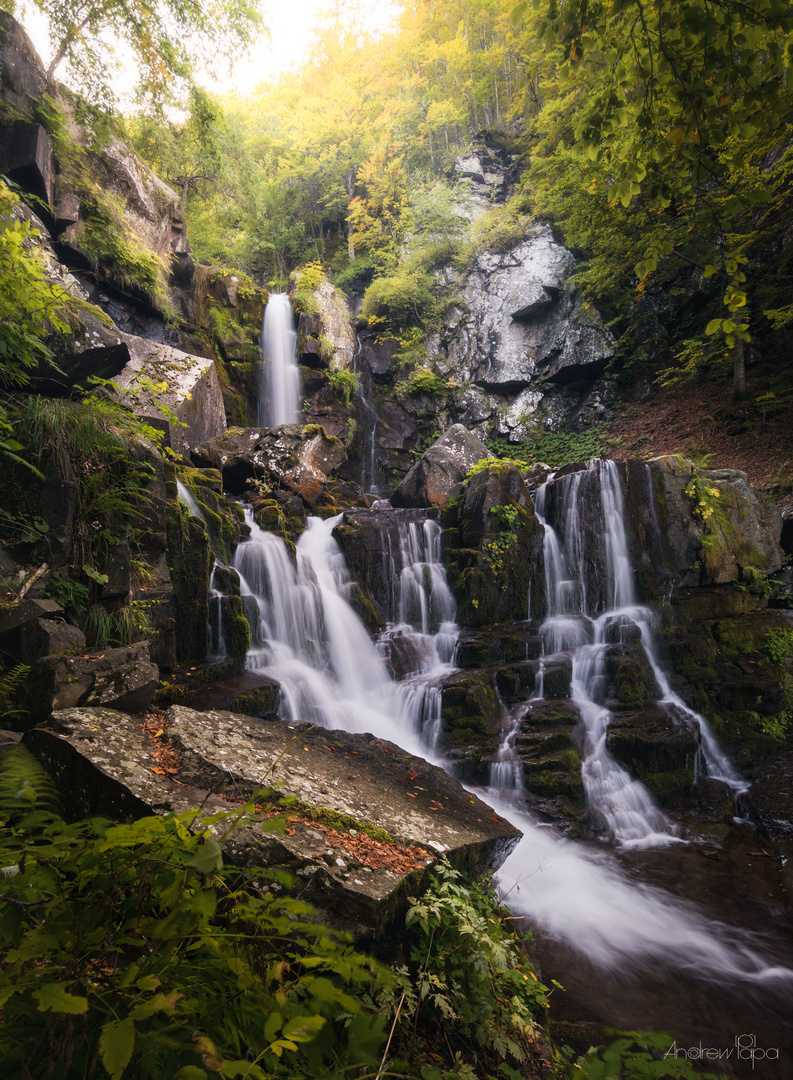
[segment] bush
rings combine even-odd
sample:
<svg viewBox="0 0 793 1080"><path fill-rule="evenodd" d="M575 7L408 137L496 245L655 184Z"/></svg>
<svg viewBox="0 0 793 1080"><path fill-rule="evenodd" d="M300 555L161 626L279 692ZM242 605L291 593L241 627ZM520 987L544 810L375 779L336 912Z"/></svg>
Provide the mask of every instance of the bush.
<svg viewBox="0 0 793 1080"><path fill-rule="evenodd" d="M404 328L421 326L434 305L433 280L424 270L402 268L391 276L376 278L363 295L362 314L368 321L370 328L395 333Z"/></svg>
<svg viewBox="0 0 793 1080"><path fill-rule="evenodd" d="M375 1064L383 1037L383 1022L368 1012L361 999L367 986L387 984L388 974L371 959L353 950L345 938L309 921L312 909L297 900L278 897L278 873L260 869L243 874L224 865L212 828L227 830L238 816L224 811L197 824L195 814L156 816L121 826L97 818L71 825L63 821L52 782L25 749L15 747L0 764L0 815L5 825L0 842L0 933L2 937L0 1067L3 1076L110 1077L114 1080L204 1080L208 1074L262 1080L272 1075L341 1078L348 1069Z"/></svg>

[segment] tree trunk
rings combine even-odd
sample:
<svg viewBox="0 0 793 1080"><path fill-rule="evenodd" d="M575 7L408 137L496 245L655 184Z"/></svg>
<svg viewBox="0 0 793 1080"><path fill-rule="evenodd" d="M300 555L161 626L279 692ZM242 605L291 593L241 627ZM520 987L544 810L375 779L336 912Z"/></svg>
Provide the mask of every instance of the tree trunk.
<svg viewBox="0 0 793 1080"><path fill-rule="evenodd" d="M732 350L733 368L733 400L738 401L742 401L746 395L745 370L745 358L744 343L738 340Z"/></svg>

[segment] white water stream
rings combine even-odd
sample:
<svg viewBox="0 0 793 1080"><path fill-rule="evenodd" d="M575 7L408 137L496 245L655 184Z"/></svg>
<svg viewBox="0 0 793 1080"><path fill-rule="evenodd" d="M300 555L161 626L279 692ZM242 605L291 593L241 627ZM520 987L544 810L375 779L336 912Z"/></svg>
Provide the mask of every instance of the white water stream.
<svg viewBox="0 0 793 1080"><path fill-rule="evenodd" d="M297 338L292 307L286 294L271 294L265 309L262 332L262 363L259 388L258 415L257 420L259 426L269 428L277 425L297 422L300 402L300 377L296 354Z"/></svg>
<svg viewBox="0 0 793 1080"><path fill-rule="evenodd" d="M450 671L455 639L454 607L439 557L440 530L435 522L399 521L398 543L388 540L401 587L395 591L394 617L376 646L348 602L352 583L332 531L339 519L312 519L299 542L294 566L281 539L260 530L247 511L252 536L237 548L234 565L240 575L243 595L256 608L248 667L277 679L282 686L281 715L289 721L300 720L389 739L411 752L432 758L440 721L440 682ZM595 854L541 826L521 806L519 769L507 738L502 762L503 789L480 793L525 834L497 877L510 906L605 969L637 968L650 961L667 969L689 971L704 979L736 979L755 984L793 979L793 972L776 965L753 935L723 925L661 890L632 882L605 853ZM624 839L672 836L670 824L636 782L605 756L605 718L596 700L604 629L610 619L626 617L649 632L650 612L634 604L626 545L617 532L606 540L614 573L611 610L598 616L581 614L584 594L566 568L577 563L582 545L575 499L562 545L546 525L546 567L556 613L548 617L544 633L548 655L566 649L574 652L573 693L588 726L587 790L602 803L602 812L614 834ZM713 775L729 776L730 763L706 747L706 760ZM663 701L690 714L660 675ZM385 658L398 655L405 678L395 682ZM608 466L601 470L608 487L612 473ZM619 517L622 504L615 503L609 513ZM581 482L571 477L571 489Z"/></svg>

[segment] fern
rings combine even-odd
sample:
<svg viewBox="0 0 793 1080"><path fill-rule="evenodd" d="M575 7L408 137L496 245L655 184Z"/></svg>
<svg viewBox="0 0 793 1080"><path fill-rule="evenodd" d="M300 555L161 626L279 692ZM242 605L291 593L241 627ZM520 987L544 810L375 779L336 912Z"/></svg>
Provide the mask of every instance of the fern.
<svg viewBox="0 0 793 1080"><path fill-rule="evenodd" d="M3 718L3 722L7 724L13 719L18 720L26 715L25 710L14 708L16 696L23 686L30 672L30 667L20 663L10 670L4 677L0 678L0 712Z"/></svg>
<svg viewBox="0 0 793 1080"><path fill-rule="evenodd" d="M29 830L61 816L62 806L52 778L25 746L17 744L0 756L0 821L5 827L12 825L17 828ZM4 828L3 837L8 837Z"/></svg>

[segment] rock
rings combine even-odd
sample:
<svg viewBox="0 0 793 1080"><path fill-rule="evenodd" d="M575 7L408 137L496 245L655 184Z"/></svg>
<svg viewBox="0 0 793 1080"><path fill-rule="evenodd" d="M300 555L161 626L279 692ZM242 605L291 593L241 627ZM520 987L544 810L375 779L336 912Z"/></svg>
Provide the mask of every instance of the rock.
<svg viewBox="0 0 793 1080"><path fill-rule="evenodd" d="M79 705L98 705L130 712L146 711L159 684L159 669L149 661L149 644L144 642L132 646L96 651L80 656L46 656L33 664L18 704L28 714L21 723L28 727L45 719L54 711Z"/></svg>
<svg viewBox="0 0 793 1080"><path fill-rule="evenodd" d="M634 712L616 714L609 725L606 740L608 749L615 759L627 767L632 775L642 781L664 807L673 805L691 794L695 781L695 761L700 742L699 731L675 716L674 711L659 704L652 704Z"/></svg>
<svg viewBox="0 0 793 1080"><path fill-rule="evenodd" d="M7 11L0 11L0 84L3 100L27 118L31 115L31 101L38 99L54 88L28 35L19 23Z"/></svg>
<svg viewBox="0 0 793 1080"><path fill-rule="evenodd" d="M45 130L41 125L20 120L0 125L0 171L25 191L49 205L54 201L54 174L52 144Z"/></svg>
<svg viewBox="0 0 793 1080"><path fill-rule="evenodd" d="M0 649L5 654L19 661L28 662L23 656L23 643L27 626L33 626L40 620L52 620L63 615L63 609L56 601L49 599L35 599L29 598L14 607L0 609ZM31 640L35 640L36 630L30 630Z"/></svg>
<svg viewBox="0 0 793 1080"><path fill-rule="evenodd" d="M131 335L119 334L131 358L114 382L121 389L120 398L135 414L144 417L166 433L166 441L173 451L187 459L191 448L215 437L225 430L226 424L222 394L214 361ZM163 409L171 410L178 424L166 416Z"/></svg>
<svg viewBox="0 0 793 1080"><path fill-rule="evenodd" d="M445 505L460 487L467 474L477 462L491 455L486 446L459 423L449 428L426 452L392 493L391 502L394 507L428 507Z"/></svg>
<svg viewBox="0 0 793 1080"><path fill-rule="evenodd" d="M613 351L613 338L603 327L600 316L575 293L565 292L564 283L576 264L573 255L555 241L548 225L536 226L529 238L505 254L485 253L479 255L461 290L470 310L450 336L442 355L434 358L442 375L452 375L485 388L515 391L526 388L537 378L566 383L585 377L590 381L602 370Z"/></svg>
<svg viewBox="0 0 793 1080"><path fill-rule="evenodd" d="M61 620L39 618L23 625L21 629L21 658L23 663L31 664L42 657L58 654L74 654L84 652L86 647L85 635L79 628Z"/></svg>
<svg viewBox="0 0 793 1080"><path fill-rule="evenodd" d="M295 819L286 835L265 834L255 825L243 825L223 837L225 859L242 866L265 865L287 869L301 878L301 897L317 906L321 920L348 928L359 937L381 934L404 911L407 897L420 890L427 870L441 853L456 867L472 873L498 867L517 843L521 833L440 770L394 745L374 737L259 720L228 712L201 713L174 705L166 712L164 741L178 754L177 783L152 770L151 744L128 716L105 709L72 708L57 712L48 724L26 734L23 741L50 771L74 815L101 814L123 819L153 813L182 812L199 806L208 814L231 807L228 800L248 799L264 780L281 785L270 797L297 796L289 814ZM395 843L369 847L354 842L377 829L388 831ZM396 856L409 860L396 870ZM363 863L371 872L355 872Z"/></svg>
<svg viewBox="0 0 793 1080"><path fill-rule="evenodd" d="M399 347L399 341L392 338L379 338L367 333L367 335L361 335L361 340L364 360L368 365L373 378L378 382L386 381L391 377L394 357Z"/></svg>
<svg viewBox="0 0 793 1080"><path fill-rule="evenodd" d="M351 314L344 294L334 286L324 277L311 295L310 305L314 310L308 314L301 314L299 318L300 343L299 348L304 363L311 362L312 366L330 367L334 370L352 369L357 343L351 320ZM292 274L292 284L299 288L304 273L298 270Z"/></svg>
<svg viewBox="0 0 793 1080"><path fill-rule="evenodd" d="M779 511L752 488L745 473L737 470L718 470L698 469L687 459L677 456L654 458L648 464L657 477L661 495L659 511L664 521L669 563L679 585L718 585L738 581L752 581L754 576L772 574L784 564L785 556L780 545L781 519Z"/></svg>
<svg viewBox="0 0 793 1080"><path fill-rule="evenodd" d="M198 448L193 457L197 464L222 469L225 488L238 495L256 478L268 478L298 495L309 508L313 508L324 491L328 476L346 460L346 449L339 439L327 436L321 425L311 424L304 427L294 424L270 428L229 429L221 436Z"/></svg>
<svg viewBox="0 0 793 1080"><path fill-rule="evenodd" d="M444 543L450 584L458 602L458 620L465 626L478 627L527 618L530 600L534 616L544 615L544 597L541 588L530 588L533 577L542 573L543 529L534 513L533 503L519 470L506 462L500 462L475 474L464 486L456 504L444 511Z"/></svg>

